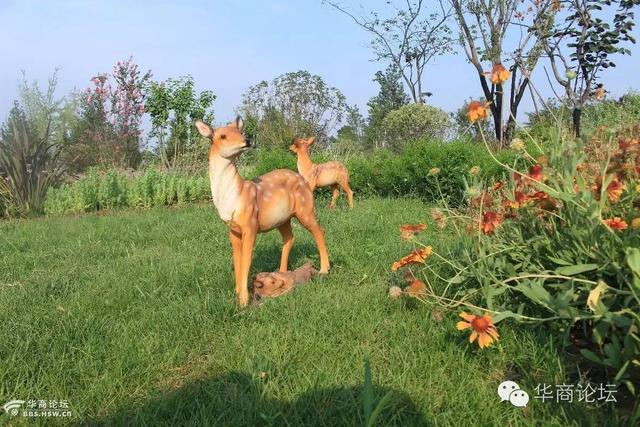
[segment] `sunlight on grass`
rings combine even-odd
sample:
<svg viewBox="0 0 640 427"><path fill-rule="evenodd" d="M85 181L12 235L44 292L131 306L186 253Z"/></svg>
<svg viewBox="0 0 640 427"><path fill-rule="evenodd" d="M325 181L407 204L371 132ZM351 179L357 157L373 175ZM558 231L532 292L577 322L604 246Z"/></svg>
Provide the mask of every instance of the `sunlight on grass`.
<svg viewBox="0 0 640 427"><path fill-rule="evenodd" d="M319 219L325 230L333 269L327 278L317 278L288 295L244 311L236 310L229 249L225 228L210 206L118 212L114 214L4 222L0 224L0 336L0 399L68 399L76 421L118 424L174 425L178 424L263 425L350 425L364 423L362 408L363 359L370 356L377 400L391 392L387 405L377 419L383 425L450 425L466 418L478 425L571 425L605 416L579 406L532 401L527 411L500 402L496 394L497 385L505 379L516 380L524 388L532 391L537 383L563 381L563 365L545 333L503 325L500 346L480 352L470 347L455 330L456 313L452 311L437 319L424 306L399 303L387 297L391 263L405 253L407 247L397 235L400 224L427 221L426 237L436 250L449 244L452 236L444 234L430 221L428 206L411 199L360 199L354 211L319 209ZM255 254L253 272L275 270L279 259L280 237L276 232L259 237ZM319 257L311 236L297 224L290 268L310 260L317 266Z"/></svg>

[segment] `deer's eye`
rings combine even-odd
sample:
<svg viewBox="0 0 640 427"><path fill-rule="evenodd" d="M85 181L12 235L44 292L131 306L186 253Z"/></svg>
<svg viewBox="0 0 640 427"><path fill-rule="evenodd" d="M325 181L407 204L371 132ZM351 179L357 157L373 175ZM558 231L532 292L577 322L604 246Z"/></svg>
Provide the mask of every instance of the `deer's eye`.
<svg viewBox="0 0 640 427"><path fill-rule="evenodd" d="M221 136L220 134L220 139L226 139L227 135L226 137L226 134L222 134Z"/></svg>

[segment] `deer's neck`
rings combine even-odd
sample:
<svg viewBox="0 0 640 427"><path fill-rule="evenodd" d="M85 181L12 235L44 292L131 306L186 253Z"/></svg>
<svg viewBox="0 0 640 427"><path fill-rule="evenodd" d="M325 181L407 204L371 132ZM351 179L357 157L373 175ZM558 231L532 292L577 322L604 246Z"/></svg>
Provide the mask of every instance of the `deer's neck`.
<svg viewBox="0 0 640 427"><path fill-rule="evenodd" d="M307 150L299 150L297 158L297 166L299 173L305 176L314 169L314 165L311 159Z"/></svg>
<svg viewBox="0 0 640 427"><path fill-rule="evenodd" d="M238 172L234 161L220 156L215 148L216 147L212 147L209 156L209 172L212 200L218 211L219 215L223 221L230 221L239 204L241 190L244 182Z"/></svg>

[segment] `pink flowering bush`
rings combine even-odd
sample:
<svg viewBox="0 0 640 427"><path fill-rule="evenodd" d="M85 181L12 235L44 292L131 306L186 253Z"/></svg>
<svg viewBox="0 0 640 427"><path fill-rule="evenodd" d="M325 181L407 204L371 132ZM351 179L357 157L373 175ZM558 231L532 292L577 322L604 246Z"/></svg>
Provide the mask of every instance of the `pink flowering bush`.
<svg viewBox="0 0 640 427"><path fill-rule="evenodd" d="M91 85L81 95L79 113L80 119L69 141L69 157L75 171L81 171L94 164L124 167L136 167L141 159L141 123L145 112L144 101L144 86L151 77L151 72L141 73L136 63L130 58L124 61L118 61L110 74L99 74L91 79Z"/></svg>

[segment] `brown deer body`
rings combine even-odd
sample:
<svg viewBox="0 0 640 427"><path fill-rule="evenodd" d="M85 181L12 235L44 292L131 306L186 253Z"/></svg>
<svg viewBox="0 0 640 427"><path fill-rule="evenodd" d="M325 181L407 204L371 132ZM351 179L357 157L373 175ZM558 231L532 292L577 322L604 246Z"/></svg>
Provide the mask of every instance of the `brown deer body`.
<svg viewBox="0 0 640 427"><path fill-rule="evenodd" d="M315 138L312 137L307 139L301 138L296 138L290 148L297 156L297 170L304 178L313 192L318 187L323 187L330 186L332 190L332 198L329 207L334 208L337 199L339 195L340 186L346 194L348 202L350 208L353 208L353 192L349 185L349 176L347 168L340 161L332 161L316 165L312 161L309 154L309 147L315 142Z"/></svg>
<svg viewBox="0 0 640 427"><path fill-rule="evenodd" d="M316 219L312 192L302 176L289 170L274 170L251 181L245 181L238 172L235 163L237 157L252 146L242 133L242 120L239 116L235 122L227 126L214 129L199 120L195 124L200 134L211 141L209 156L209 174L213 201L221 219L227 224L232 248L235 280L235 290L240 306L245 307L249 302L248 280L254 246L257 234L277 228L283 236L283 245L280 263L280 271L287 271L288 257L293 244L291 218L296 217L303 226L312 233L319 250L321 267L320 273L326 274L329 269L329 261L323 232Z"/></svg>

